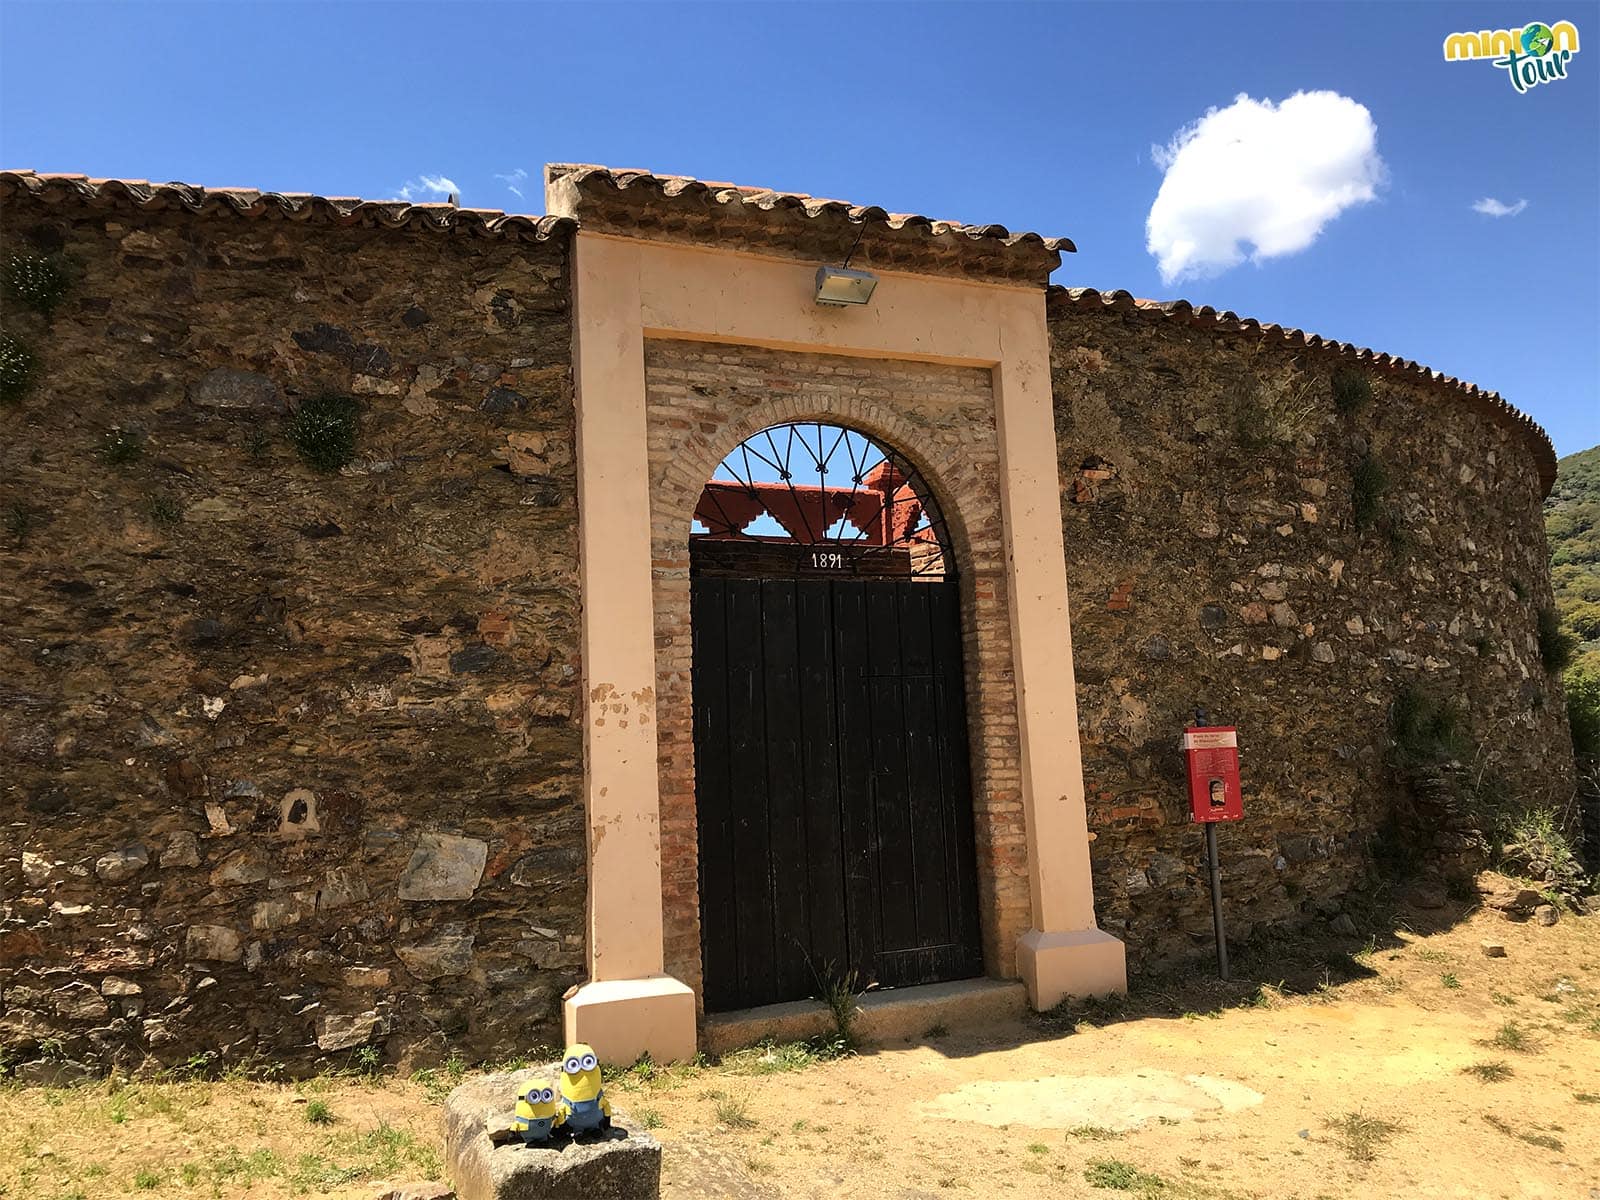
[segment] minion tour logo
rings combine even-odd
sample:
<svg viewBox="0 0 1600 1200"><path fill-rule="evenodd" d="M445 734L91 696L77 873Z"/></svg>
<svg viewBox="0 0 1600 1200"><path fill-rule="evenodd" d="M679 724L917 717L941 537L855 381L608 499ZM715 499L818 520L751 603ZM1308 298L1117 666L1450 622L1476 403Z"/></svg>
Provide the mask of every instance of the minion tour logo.
<svg viewBox="0 0 1600 1200"><path fill-rule="evenodd" d="M1445 61L1465 61L1490 57L1491 64L1507 71L1513 88L1520 94L1539 84L1566 78L1568 61L1579 51L1579 36L1576 28L1570 21L1559 21L1552 26L1536 22L1520 28L1453 33L1444 38L1443 50Z"/></svg>

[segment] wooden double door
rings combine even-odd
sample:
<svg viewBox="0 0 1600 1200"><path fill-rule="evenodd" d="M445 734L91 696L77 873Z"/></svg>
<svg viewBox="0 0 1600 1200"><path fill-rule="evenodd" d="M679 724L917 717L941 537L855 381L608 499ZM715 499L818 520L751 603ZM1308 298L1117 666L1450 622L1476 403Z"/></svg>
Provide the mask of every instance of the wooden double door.
<svg viewBox="0 0 1600 1200"><path fill-rule="evenodd" d="M973 976L982 973L958 589L954 579L748 578L696 573L692 581L693 682L704 996L707 1011L723 1011L817 995L822 978L854 970L857 985L904 986Z"/></svg>

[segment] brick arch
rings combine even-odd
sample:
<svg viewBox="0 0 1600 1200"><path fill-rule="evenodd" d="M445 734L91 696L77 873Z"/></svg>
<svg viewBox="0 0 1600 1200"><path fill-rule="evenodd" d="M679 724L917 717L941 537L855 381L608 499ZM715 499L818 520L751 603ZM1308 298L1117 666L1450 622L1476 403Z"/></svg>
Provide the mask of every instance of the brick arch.
<svg viewBox="0 0 1600 1200"><path fill-rule="evenodd" d="M769 428L793 422L820 420L861 433L905 459L932 493L951 543L958 570L969 568L973 552L964 519L968 501L978 500L979 485L969 462L941 461L918 452L915 440L918 431L896 412L875 404L856 404L847 412L821 404L799 408L784 400L757 401L749 411L730 421L728 428L687 437L668 471L659 477L652 471L651 510L667 519L660 524L679 526L672 549L680 548L686 565L689 532L701 493L717 466L743 442ZM653 522L653 546L658 567L669 548L659 540L669 535Z"/></svg>
<svg viewBox="0 0 1600 1200"><path fill-rule="evenodd" d="M701 491L722 459L746 439L773 425L818 419L857 430L899 453L918 471L940 507L960 582L980 900L986 969L991 976L1013 976L1016 938L1029 926L1028 874L1020 791L1020 764L998 489L998 450L989 370L879 361L704 343L650 340L645 347L656 656L658 764L666 971L702 993L691 674L689 535Z"/></svg>

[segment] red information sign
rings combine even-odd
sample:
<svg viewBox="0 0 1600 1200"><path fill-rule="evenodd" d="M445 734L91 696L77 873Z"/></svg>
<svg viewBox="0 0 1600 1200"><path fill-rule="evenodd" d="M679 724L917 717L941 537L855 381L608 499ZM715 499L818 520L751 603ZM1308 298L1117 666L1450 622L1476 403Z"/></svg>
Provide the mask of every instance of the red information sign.
<svg viewBox="0 0 1600 1200"><path fill-rule="evenodd" d="M1188 727L1184 734L1184 748L1188 771L1192 821L1204 823L1241 820L1243 815L1236 726Z"/></svg>

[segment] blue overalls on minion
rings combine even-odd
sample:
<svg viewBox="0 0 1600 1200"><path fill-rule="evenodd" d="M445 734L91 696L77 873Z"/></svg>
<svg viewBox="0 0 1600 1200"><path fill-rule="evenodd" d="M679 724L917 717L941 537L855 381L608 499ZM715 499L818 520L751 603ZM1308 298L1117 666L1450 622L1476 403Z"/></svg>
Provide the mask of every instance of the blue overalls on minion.
<svg viewBox="0 0 1600 1200"><path fill-rule="evenodd" d="M542 1142L549 1138L554 1122L554 1117L532 1117L522 1119L520 1132L524 1141L529 1143Z"/></svg>
<svg viewBox="0 0 1600 1200"><path fill-rule="evenodd" d="M567 1100L565 1107L565 1125L574 1132L591 1132L601 1129L608 1118L602 1107L601 1094L589 1100Z"/></svg>

